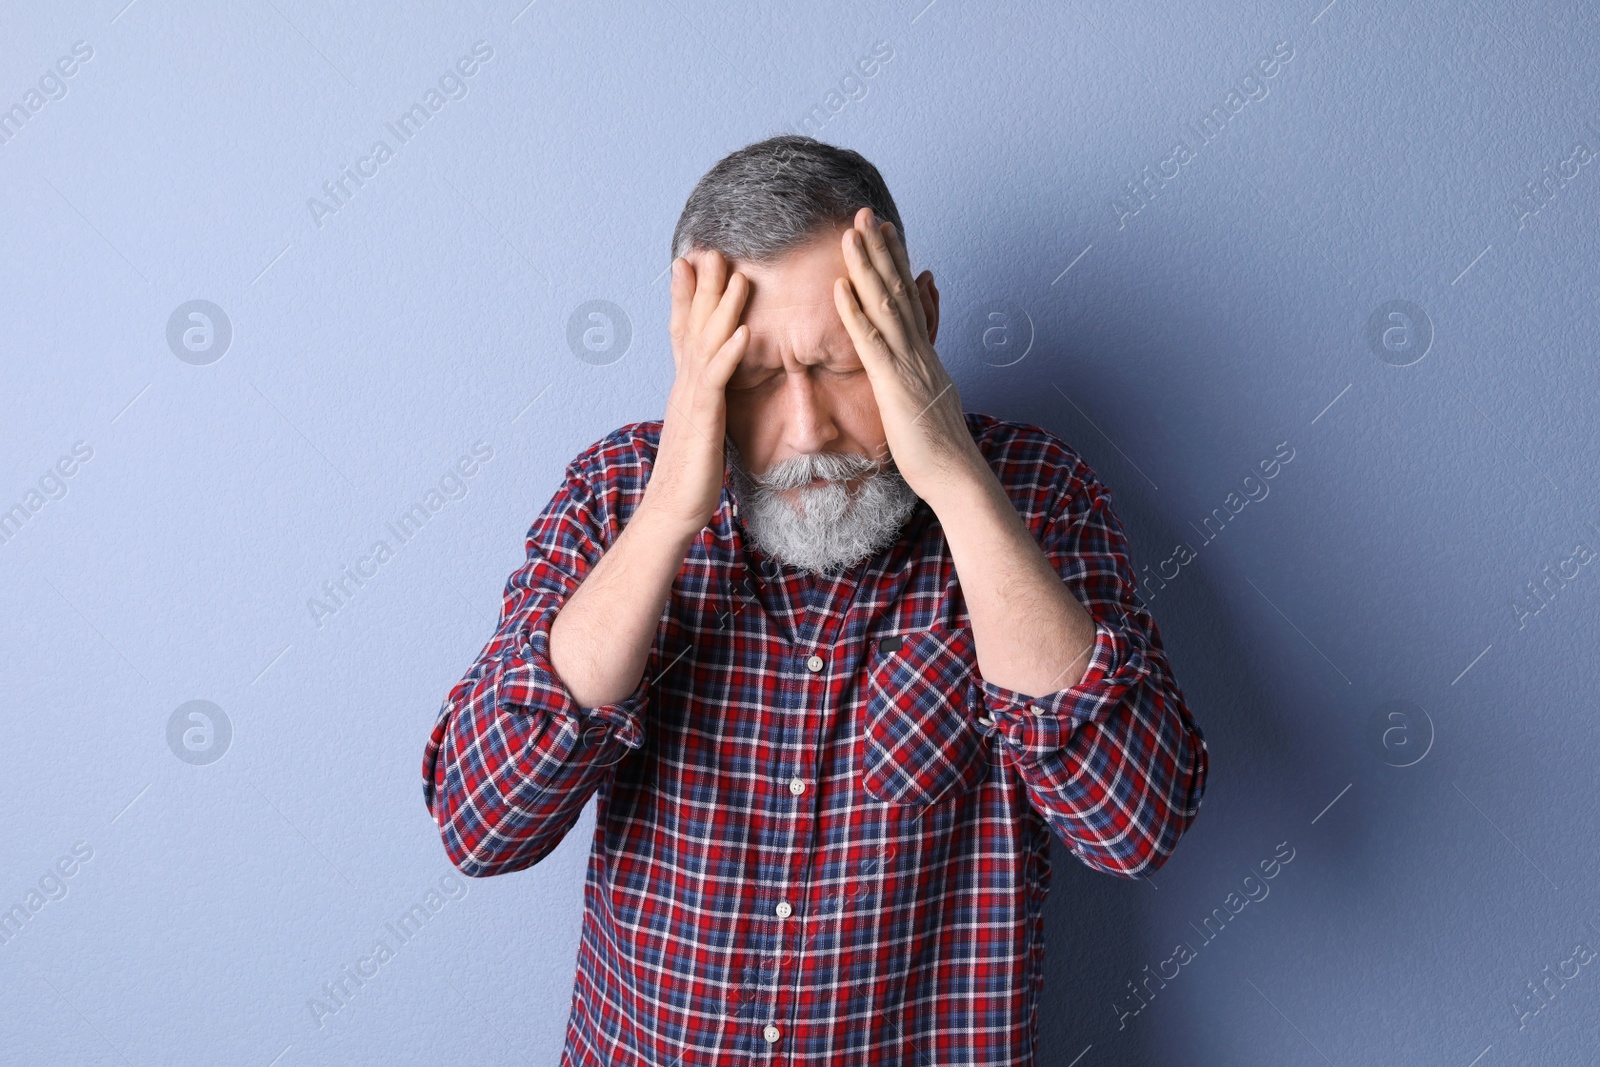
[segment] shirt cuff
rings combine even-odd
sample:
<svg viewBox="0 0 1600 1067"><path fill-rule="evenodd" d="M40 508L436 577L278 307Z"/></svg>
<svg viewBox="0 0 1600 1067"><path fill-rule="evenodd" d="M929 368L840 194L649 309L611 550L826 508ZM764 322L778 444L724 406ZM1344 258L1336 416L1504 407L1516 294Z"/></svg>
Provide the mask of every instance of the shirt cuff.
<svg viewBox="0 0 1600 1067"><path fill-rule="evenodd" d="M633 692L617 701L590 708L580 707L555 670L549 656L549 630L561 605L540 609L520 628L516 647L507 654L508 660L497 681L496 705L543 709L559 719L567 719L579 731L582 744L591 748L605 740L604 730L627 748L640 748L644 741L642 719L647 701L647 672L643 672Z"/></svg>
<svg viewBox="0 0 1600 1067"><path fill-rule="evenodd" d="M1047 756L1062 748L1079 726L1085 723L1104 721L1131 688L1151 672L1149 662L1140 646L1126 636L1132 627L1122 613L1119 625L1096 620L1093 652L1081 682L1035 698L980 678L977 725L983 732L997 734L1021 761L1031 762Z"/></svg>

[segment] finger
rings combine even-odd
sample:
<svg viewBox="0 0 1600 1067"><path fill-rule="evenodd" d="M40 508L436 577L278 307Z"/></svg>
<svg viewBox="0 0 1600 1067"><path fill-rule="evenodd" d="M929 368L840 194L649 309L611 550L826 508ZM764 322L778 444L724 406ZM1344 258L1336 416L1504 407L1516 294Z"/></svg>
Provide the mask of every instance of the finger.
<svg viewBox="0 0 1600 1067"><path fill-rule="evenodd" d="M746 324L740 324L720 347L707 364L707 381L719 388L725 387L748 347L751 334L750 327Z"/></svg>
<svg viewBox="0 0 1600 1067"><path fill-rule="evenodd" d="M858 294L863 302L863 308L883 330L889 340L903 351L909 351L905 344L910 341L914 320L906 286L869 208L864 208L858 213L855 229L860 235L858 240L862 260L869 269L866 288L858 287Z"/></svg>
<svg viewBox="0 0 1600 1067"><path fill-rule="evenodd" d="M848 279L838 278L834 282L833 294L836 309L850 336L858 355L869 370L891 359L892 355L882 334L863 310Z"/></svg>
<svg viewBox="0 0 1600 1067"><path fill-rule="evenodd" d="M907 336L894 300L877 269L871 262L859 229L853 227L844 234L846 261L858 308L864 313L890 346L901 351L907 351Z"/></svg>
<svg viewBox="0 0 1600 1067"><path fill-rule="evenodd" d="M874 214L868 209L862 225L856 226L862 235L869 259L893 302L908 333L915 329L915 319L910 278L901 274L898 263Z"/></svg>
<svg viewBox="0 0 1600 1067"><path fill-rule="evenodd" d="M704 251L698 260L694 292L688 327L691 336L696 336L703 331L705 323L720 300L726 284L726 263L720 252L713 249Z"/></svg>
<svg viewBox="0 0 1600 1067"><path fill-rule="evenodd" d="M913 317L910 321L914 322L919 336L926 337L928 326L919 291L916 289L914 277L909 264L908 254L893 223L886 220L879 227L890 250L899 274L905 281L910 293L909 303L913 311Z"/></svg>
<svg viewBox="0 0 1600 1067"><path fill-rule="evenodd" d="M703 328L702 335L707 349L721 346L732 334L739 324L739 320L750 291L748 279L740 272L735 271L729 275L726 287L715 309Z"/></svg>
<svg viewBox="0 0 1600 1067"><path fill-rule="evenodd" d="M691 299L693 292L693 269L683 257L677 257L672 261L670 284L671 308L669 323L669 335L672 342L675 365L678 360L678 350L685 340Z"/></svg>

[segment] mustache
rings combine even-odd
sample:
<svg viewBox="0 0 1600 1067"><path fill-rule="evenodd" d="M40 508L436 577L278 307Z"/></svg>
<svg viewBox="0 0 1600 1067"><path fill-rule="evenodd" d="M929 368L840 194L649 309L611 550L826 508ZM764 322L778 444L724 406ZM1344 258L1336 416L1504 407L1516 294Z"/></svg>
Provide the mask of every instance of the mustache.
<svg viewBox="0 0 1600 1067"><path fill-rule="evenodd" d="M867 456L853 453L820 452L797 455L777 465L765 474L754 479L759 486L776 492L805 486L815 478L823 478L830 481L843 481L870 473L885 467Z"/></svg>

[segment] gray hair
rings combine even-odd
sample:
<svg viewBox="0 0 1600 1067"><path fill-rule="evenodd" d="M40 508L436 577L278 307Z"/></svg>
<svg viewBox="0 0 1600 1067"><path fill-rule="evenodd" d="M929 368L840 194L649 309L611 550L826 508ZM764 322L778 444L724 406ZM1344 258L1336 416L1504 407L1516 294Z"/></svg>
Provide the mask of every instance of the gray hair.
<svg viewBox="0 0 1600 1067"><path fill-rule="evenodd" d="M672 255L674 259L696 249L716 249L726 257L761 264L773 262L835 224L849 225L859 208L868 205L879 219L892 222L904 241L904 228L893 199L878 169L856 151L830 145L805 135L783 134L754 143L725 156L704 175L691 192L672 236Z"/></svg>

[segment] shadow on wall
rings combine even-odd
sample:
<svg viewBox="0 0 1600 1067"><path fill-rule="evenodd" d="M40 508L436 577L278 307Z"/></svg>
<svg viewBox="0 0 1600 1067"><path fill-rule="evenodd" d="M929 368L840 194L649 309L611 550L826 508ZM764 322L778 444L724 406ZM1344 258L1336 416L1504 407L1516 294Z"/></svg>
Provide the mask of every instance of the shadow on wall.
<svg viewBox="0 0 1600 1067"><path fill-rule="evenodd" d="M1052 844L1052 884L1045 908L1045 980L1039 1008L1038 1062L1065 1065L1093 1045L1088 1061L1125 1067L1173 1063L1160 1050L1185 1023L1171 1014L1180 1000L1193 1000L1199 985L1225 973L1218 956L1232 953L1226 935L1209 952L1202 931L1190 932L1228 892L1237 890L1249 864L1294 856L1298 841L1285 816L1306 806L1305 777L1312 771L1254 679L1225 604L1202 562L1185 570L1151 607L1176 679L1207 740L1210 768L1200 813L1164 867L1150 881L1120 879L1087 868L1058 840ZM1158 514L1135 480L1121 477L1115 459L1097 467L1091 441L1075 441L1077 423L1068 416L1053 421L1057 433L1080 451L1113 490L1115 510L1127 533L1136 573L1157 548L1181 539ZM1192 958L1167 965L1178 977L1166 984L1148 977L1175 954L1171 942L1181 937L1196 949ZM1155 990L1141 1002L1130 983L1150 981L1136 991ZM1258 878L1254 892L1270 894L1271 883ZM1287 837L1289 847L1276 855L1273 848ZM1261 854L1240 857L1246 846Z"/></svg>

